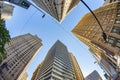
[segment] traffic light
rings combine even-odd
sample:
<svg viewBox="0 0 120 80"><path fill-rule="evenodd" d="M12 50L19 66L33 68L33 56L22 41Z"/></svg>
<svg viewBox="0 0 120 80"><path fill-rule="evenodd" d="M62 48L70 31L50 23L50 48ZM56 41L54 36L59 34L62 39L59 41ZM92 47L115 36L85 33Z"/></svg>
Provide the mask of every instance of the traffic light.
<svg viewBox="0 0 120 80"><path fill-rule="evenodd" d="M106 74L104 74L104 77L107 79L110 77Z"/></svg>
<svg viewBox="0 0 120 80"><path fill-rule="evenodd" d="M23 1L25 0L21 1L20 0L20 5L25 8L29 8L30 5L28 1Z"/></svg>
<svg viewBox="0 0 120 80"><path fill-rule="evenodd" d="M15 4L26 9L28 9L30 7L31 3L27 0L3 0L14 4Z"/></svg>

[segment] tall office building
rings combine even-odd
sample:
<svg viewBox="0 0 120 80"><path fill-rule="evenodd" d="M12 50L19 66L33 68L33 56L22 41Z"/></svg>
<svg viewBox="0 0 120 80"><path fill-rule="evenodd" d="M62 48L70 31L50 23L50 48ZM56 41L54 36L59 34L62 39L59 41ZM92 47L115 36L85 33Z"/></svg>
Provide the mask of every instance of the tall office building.
<svg viewBox="0 0 120 80"><path fill-rule="evenodd" d="M96 55L97 60L100 64L101 62L100 66L103 66L104 71L112 78L115 79L120 71L120 1L114 0L115 1L102 6L99 8L93 11L99 20L104 30L107 35L107 42L105 42L102 36L102 31L100 27L95 19L91 13L87 13L80 21L77 25L72 31L78 38L88 46L89 46L90 49L95 58ZM105 0L107 1L109 0Z"/></svg>
<svg viewBox="0 0 120 80"><path fill-rule="evenodd" d="M81 71L79 67L78 66L77 62L73 56L74 55L71 55L72 59L70 58L70 54L67 49L67 48L64 44L59 41L57 41L52 47L49 51L46 57L42 63L43 64L40 64L36 70L33 75L32 80L39 80L37 79L42 80L79 80L79 79L82 80L84 80L83 77L82 73L80 72L79 71ZM80 78L76 77L75 74L75 73L79 75L82 75L81 78L81 79ZM74 72L75 69L73 68L77 68L79 69L78 70L78 71L76 71ZM72 65L75 64L75 66Z"/></svg>
<svg viewBox="0 0 120 80"><path fill-rule="evenodd" d="M28 75L27 72L24 72L23 75L20 80L27 80Z"/></svg>
<svg viewBox="0 0 120 80"><path fill-rule="evenodd" d="M1 19L2 19L6 20L11 18L13 14L14 6L12 4L5 1L0 1L0 13Z"/></svg>
<svg viewBox="0 0 120 80"><path fill-rule="evenodd" d="M80 0L32 0L36 5L45 11L50 15L56 19L57 21L61 22L72 9L78 4Z"/></svg>
<svg viewBox="0 0 120 80"><path fill-rule="evenodd" d="M102 80L101 76L99 74L95 69L93 72L88 75L85 79L86 80Z"/></svg>
<svg viewBox="0 0 120 80"><path fill-rule="evenodd" d="M104 77L109 80L108 78L112 77L112 80L118 80L116 79L118 76L118 71L116 71L115 67L114 69L112 65L110 65L110 61L109 63L106 57L102 52L97 52L100 50L96 50L96 52L93 51L93 49L89 49L92 54L93 52L93 56L96 60L95 64L97 62L99 66L103 69L104 72L105 70L105 74L103 75L107 75ZM112 62L111 61L111 63L112 63ZM107 76L107 77L106 78L106 76Z"/></svg>
<svg viewBox="0 0 120 80"><path fill-rule="evenodd" d="M120 0L103 0L105 1L104 5L111 3L118 1L120 1Z"/></svg>
<svg viewBox="0 0 120 80"><path fill-rule="evenodd" d="M42 62L41 65L40 63L34 72L32 76L32 79L30 80L37 80L37 77L42 65Z"/></svg>
<svg viewBox="0 0 120 80"><path fill-rule="evenodd" d="M37 53L42 45L41 40L42 39L40 39L36 36L34 36L30 34L26 34L24 35L18 36L11 39L9 43L6 43L5 47L7 54L7 58L3 61L3 65L0 68L0 80L21 80L21 77L22 79L24 75L26 71L26 70L28 67L30 63Z"/></svg>
<svg viewBox="0 0 120 80"><path fill-rule="evenodd" d="M72 53L71 53L69 54L70 58L74 71L75 75L75 79L78 80L84 80L84 77L78 63L77 62L76 57L75 59L75 55L74 57Z"/></svg>

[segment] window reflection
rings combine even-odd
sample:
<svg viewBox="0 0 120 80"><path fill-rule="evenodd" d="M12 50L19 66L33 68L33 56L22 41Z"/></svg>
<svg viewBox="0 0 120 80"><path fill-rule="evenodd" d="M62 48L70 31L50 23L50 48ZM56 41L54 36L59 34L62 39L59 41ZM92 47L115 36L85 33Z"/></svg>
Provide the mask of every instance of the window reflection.
<svg viewBox="0 0 120 80"><path fill-rule="evenodd" d="M114 33L120 34L120 27L114 26L111 32Z"/></svg>
<svg viewBox="0 0 120 80"><path fill-rule="evenodd" d="M108 38L108 45L114 47L119 50L120 50L120 39L110 36Z"/></svg>

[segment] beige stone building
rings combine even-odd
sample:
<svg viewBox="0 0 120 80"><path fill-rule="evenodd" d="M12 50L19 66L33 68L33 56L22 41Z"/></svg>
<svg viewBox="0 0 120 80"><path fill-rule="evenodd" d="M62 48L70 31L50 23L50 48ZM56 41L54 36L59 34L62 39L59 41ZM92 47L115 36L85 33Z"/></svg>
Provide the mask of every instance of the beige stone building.
<svg viewBox="0 0 120 80"><path fill-rule="evenodd" d="M72 53L69 53L69 54L73 68L74 69L75 77L76 80L85 80L83 74L77 61L75 57Z"/></svg>
<svg viewBox="0 0 120 80"><path fill-rule="evenodd" d="M102 66L103 70L106 71L107 74L114 79L117 77L120 71L120 1L118 0L118 1L116 0L109 2L109 0L106 0L105 4L99 8L93 11L99 20L104 30L107 35L107 42L104 41L102 35L102 31L100 27L95 19L91 13L87 13L80 21L77 25L72 31L75 36L77 36L80 40L80 41L84 42L88 47L89 45L90 50L95 58L96 58L100 66Z"/></svg>
<svg viewBox="0 0 120 80"><path fill-rule="evenodd" d="M24 72L23 75L20 80L27 80L28 75L27 72Z"/></svg>
<svg viewBox="0 0 120 80"><path fill-rule="evenodd" d="M1 70L0 68L0 80L21 80L21 77L22 79L25 75L25 79L26 78L25 74L26 70L28 67L30 63L36 55L41 47L42 46L41 39L40 39L36 36L34 36L30 34L26 34L24 35L18 36L11 39L9 43L6 43L5 48L7 53L7 57L3 62L3 66Z"/></svg>
<svg viewBox="0 0 120 80"><path fill-rule="evenodd" d="M10 19L13 15L14 6L12 4L5 1L0 1L0 13L1 19L5 20Z"/></svg>
<svg viewBox="0 0 120 80"><path fill-rule="evenodd" d="M42 62L41 65L40 63L34 72L32 76L32 79L30 80L37 80L37 77L42 65Z"/></svg>
<svg viewBox="0 0 120 80"><path fill-rule="evenodd" d="M37 6L45 11L50 15L56 19L57 21L61 22L72 9L78 4L80 0L32 0Z"/></svg>

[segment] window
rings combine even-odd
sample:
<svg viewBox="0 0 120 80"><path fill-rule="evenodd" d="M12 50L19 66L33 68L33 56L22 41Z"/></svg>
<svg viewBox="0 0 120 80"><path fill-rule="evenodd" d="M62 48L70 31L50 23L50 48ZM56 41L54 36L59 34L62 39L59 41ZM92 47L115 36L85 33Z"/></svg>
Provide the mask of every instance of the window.
<svg viewBox="0 0 120 80"><path fill-rule="evenodd" d="M107 41L112 44L114 43L114 40L110 39Z"/></svg>
<svg viewBox="0 0 120 80"><path fill-rule="evenodd" d="M110 20L109 24L112 24L114 21L115 20Z"/></svg>
<svg viewBox="0 0 120 80"><path fill-rule="evenodd" d="M120 24L120 19L116 19L115 23Z"/></svg>
<svg viewBox="0 0 120 80"><path fill-rule="evenodd" d="M118 9L117 12L120 13L120 9Z"/></svg>
<svg viewBox="0 0 120 80"><path fill-rule="evenodd" d="M119 42L115 45L120 48L120 44Z"/></svg>
<svg viewBox="0 0 120 80"><path fill-rule="evenodd" d="M109 31L111 28L111 26L107 26L105 30L105 32L109 32Z"/></svg>
<svg viewBox="0 0 120 80"><path fill-rule="evenodd" d="M13 76L14 76L14 74L10 75Z"/></svg>
<svg viewBox="0 0 120 80"><path fill-rule="evenodd" d="M108 45L112 46L118 49L119 51L120 49L120 39L110 36L108 38Z"/></svg>
<svg viewBox="0 0 120 80"><path fill-rule="evenodd" d="M108 45L114 46L116 39L116 38L109 36L108 39Z"/></svg>
<svg viewBox="0 0 120 80"><path fill-rule="evenodd" d="M114 26L111 32L114 33L120 34L120 27Z"/></svg>
<svg viewBox="0 0 120 80"><path fill-rule="evenodd" d="M119 51L120 49L120 40L118 40L116 44L116 47Z"/></svg>
<svg viewBox="0 0 120 80"><path fill-rule="evenodd" d="M118 12L117 17L120 17L120 13L119 14Z"/></svg>

